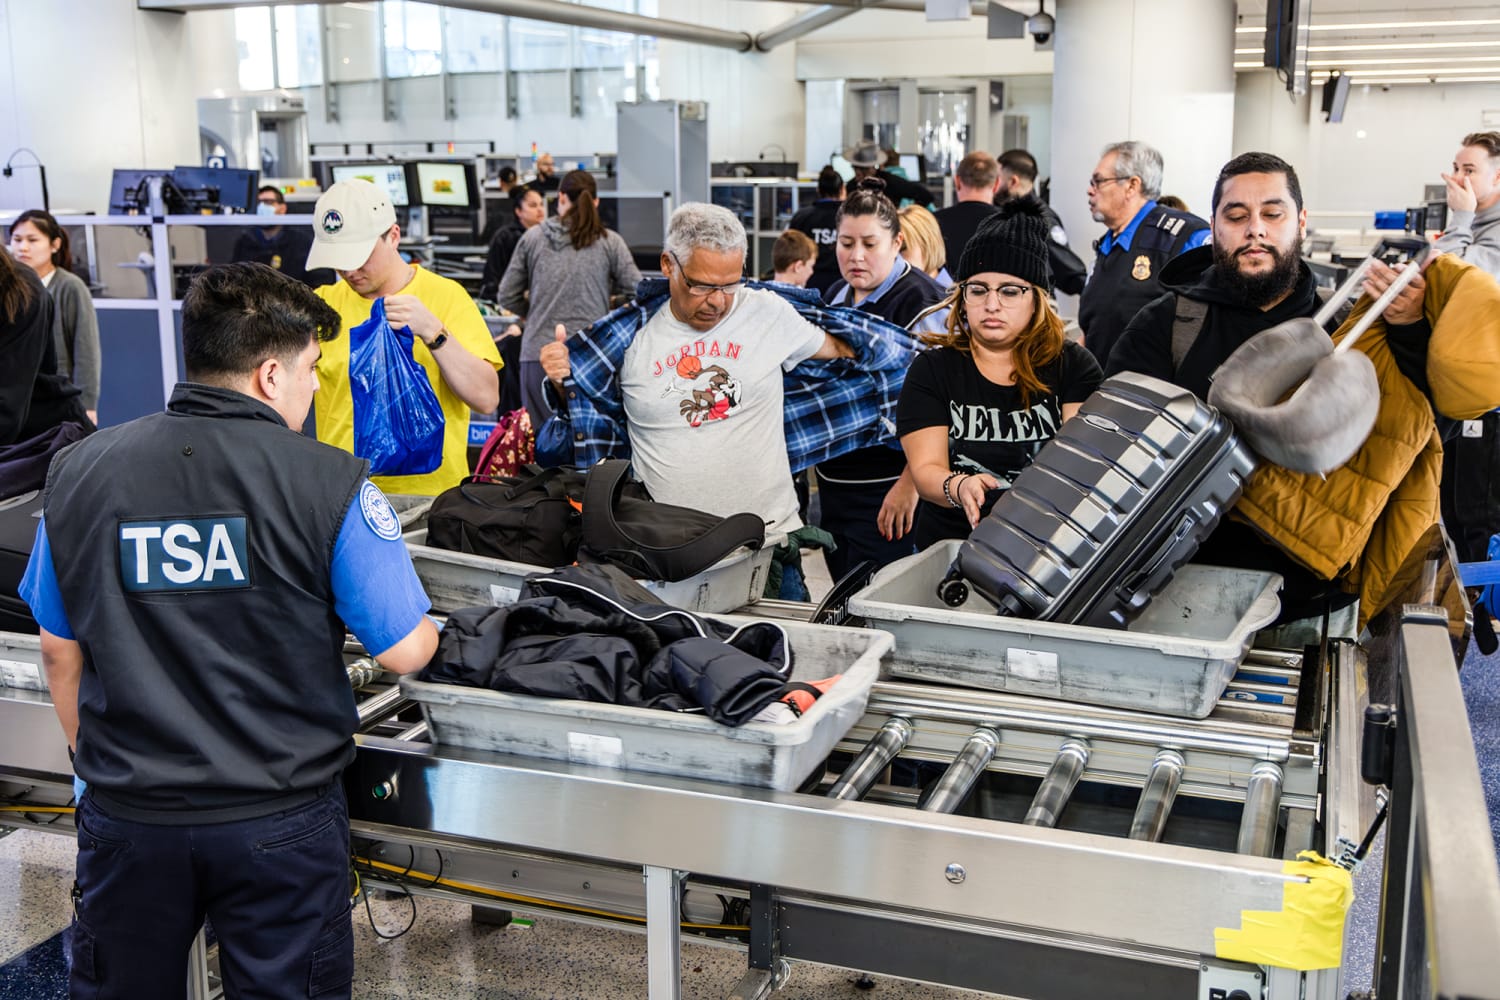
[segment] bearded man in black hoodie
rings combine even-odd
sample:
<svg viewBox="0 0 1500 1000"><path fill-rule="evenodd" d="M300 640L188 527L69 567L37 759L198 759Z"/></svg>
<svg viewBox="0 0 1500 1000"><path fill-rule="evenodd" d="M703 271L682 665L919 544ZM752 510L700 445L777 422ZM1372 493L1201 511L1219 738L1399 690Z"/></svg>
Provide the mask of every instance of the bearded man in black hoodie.
<svg viewBox="0 0 1500 1000"><path fill-rule="evenodd" d="M1165 265L1160 279L1166 293L1138 310L1111 351L1105 376L1131 370L1172 382L1206 399L1212 374L1244 342L1261 331L1290 319L1314 315L1322 305L1312 273L1300 256L1307 221L1299 181L1292 166L1273 154L1250 152L1235 158L1223 167L1212 192L1211 244L1185 252ZM1354 599L1328 581L1320 580L1240 522L1227 518L1200 549L1196 561L1276 571L1284 576L1282 621L1318 613L1328 598L1333 609ZM1431 331L1422 311L1425 283L1419 275L1386 309L1387 338L1400 369L1426 394L1426 350ZM1395 270L1377 263L1363 289L1378 297L1396 276Z"/></svg>

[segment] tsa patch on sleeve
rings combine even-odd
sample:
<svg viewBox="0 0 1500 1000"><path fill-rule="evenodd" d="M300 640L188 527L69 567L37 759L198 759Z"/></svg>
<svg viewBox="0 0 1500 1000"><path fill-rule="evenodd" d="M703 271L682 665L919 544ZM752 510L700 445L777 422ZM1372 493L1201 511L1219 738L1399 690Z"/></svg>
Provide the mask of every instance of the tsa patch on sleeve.
<svg viewBox="0 0 1500 1000"><path fill-rule="evenodd" d="M362 516L369 527L378 537L393 541L399 539L401 532L399 519L386 497L373 482L366 481L360 491L359 500Z"/></svg>

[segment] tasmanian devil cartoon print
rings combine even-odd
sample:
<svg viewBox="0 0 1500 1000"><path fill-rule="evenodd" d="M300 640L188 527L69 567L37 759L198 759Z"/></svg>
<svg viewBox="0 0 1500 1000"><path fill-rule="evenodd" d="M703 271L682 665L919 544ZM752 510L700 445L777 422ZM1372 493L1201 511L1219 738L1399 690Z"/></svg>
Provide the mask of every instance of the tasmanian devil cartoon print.
<svg viewBox="0 0 1500 1000"><path fill-rule="evenodd" d="M682 358L677 367L678 384L685 382L689 396L680 402L680 413L692 427L698 427L709 421L725 419L741 400L742 385L725 368L716 364L705 367L694 357Z"/></svg>

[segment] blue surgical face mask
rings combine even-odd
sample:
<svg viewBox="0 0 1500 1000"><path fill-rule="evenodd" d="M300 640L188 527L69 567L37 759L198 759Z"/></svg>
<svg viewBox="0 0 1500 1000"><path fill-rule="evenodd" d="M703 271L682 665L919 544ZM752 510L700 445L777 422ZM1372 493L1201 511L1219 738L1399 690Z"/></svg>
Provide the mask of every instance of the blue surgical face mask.
<svg viewBox="0 0 1500 1000"><path fill-rule="evenodd" d="M257 202L256 214L260 216L273 216L277 214L277 205L273 203Z"/></svg>

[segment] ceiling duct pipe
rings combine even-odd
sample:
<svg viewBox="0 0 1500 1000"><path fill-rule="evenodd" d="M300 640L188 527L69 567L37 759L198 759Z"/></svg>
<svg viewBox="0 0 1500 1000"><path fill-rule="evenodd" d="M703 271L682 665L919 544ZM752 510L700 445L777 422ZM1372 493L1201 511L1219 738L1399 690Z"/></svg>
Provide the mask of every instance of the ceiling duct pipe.
<svg viewBox="0 0 1500 1000"><path fill-rule="evenodd" d="M861 0L849 6L829 4L811 9L767 30L756 35L754 41L755 49L761 52L767 52L780 45L808 34L822 27L847 17L864 7L879 5L880 0Z"/></svg>

